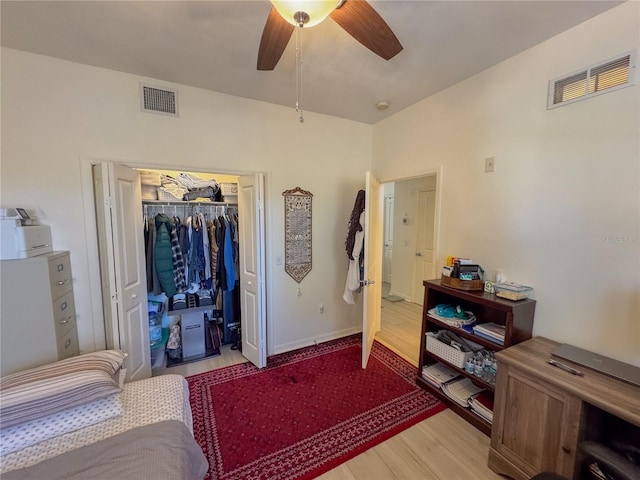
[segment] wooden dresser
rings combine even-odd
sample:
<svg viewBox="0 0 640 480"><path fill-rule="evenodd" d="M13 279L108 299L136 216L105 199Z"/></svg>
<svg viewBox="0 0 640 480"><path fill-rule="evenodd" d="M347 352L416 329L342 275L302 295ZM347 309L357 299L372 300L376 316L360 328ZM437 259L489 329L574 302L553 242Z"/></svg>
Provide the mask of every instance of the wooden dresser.
<svg viewBox="0 0 640 480"><path fill-rule="evenodd" d="M69 252L54 252L25 259L2 260L0 266L0 292L1 297L0 312L0 373L3 375L27 368L62 359L79 354L75 308Z"/></svg>
<svg viewBox="0 0 640 480"><path fill-rule="evenodd" d="M573 375L547 363L551 352L559 343L540 337L536 337L495 354L499 363L489 461L489 467L497 473L524 480L542 471L551 471L572 479L586 478L581 454L578 447L580 441L591 440L606 444L616 441L637 444L640 434L640 388L616 379L579 366L571 365L583 372L584 376Z"/></svg>

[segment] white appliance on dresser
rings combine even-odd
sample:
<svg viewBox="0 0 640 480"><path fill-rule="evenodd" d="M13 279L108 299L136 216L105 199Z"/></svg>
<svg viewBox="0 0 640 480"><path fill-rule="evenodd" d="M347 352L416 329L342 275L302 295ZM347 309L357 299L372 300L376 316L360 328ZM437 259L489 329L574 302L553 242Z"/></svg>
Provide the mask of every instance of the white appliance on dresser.
<svg viewBox="0 0 640 480"><path fill-rule="evenodd" d="M27 258L48 253L52 251L52 246L51 231L49 226L39 224L37 218L33 218L27 213L25 208L0 208L0 259L14 259Z"/></svg>
<svg viewBox="0 0 640 480"><path fill-rule="evenodd" d="M69 251L49 253L22 259L2 260L0 266L0 375L5 375L19 370L70 357L79 354L75 308Z"/></svg>

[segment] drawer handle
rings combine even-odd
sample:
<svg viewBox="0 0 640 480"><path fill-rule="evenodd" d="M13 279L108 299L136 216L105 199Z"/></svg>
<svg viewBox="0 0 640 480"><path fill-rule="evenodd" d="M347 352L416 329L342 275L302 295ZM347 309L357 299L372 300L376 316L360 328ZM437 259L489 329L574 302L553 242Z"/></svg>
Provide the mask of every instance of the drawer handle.
<svg viewBox="0 0 640 480"><path fill-rule="evenodd" d="M72 319L73 317L70 316L65 319L59 321L59 324L63 325L69 323Z"/></svg>
<svg viewBox="0 0 640 480"><path fill-rule="evenodd" d="M70 280L66 279L65 280L59 281L56 283L60 286L65 285Z"/></svg>
<svg viewBox="0 0 640 480"><path fill-rule="evenodd" d="M67 339L65 342L64 347L65 349L69 347L71 343L71 339Z"/></svg>
<svg viewBox="0 0 640 480"><path fill-rule="evenodd" d="M571 453L571 449L570 448L566 446L562 446L562 448L563 452L568 454Z"/></svg>

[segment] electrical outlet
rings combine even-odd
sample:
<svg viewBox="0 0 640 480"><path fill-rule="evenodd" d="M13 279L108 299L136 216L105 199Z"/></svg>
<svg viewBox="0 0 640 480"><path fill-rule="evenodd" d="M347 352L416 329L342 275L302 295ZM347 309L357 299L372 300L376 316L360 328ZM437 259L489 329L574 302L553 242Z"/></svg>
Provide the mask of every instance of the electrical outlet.
<svg viewBox="0 0 640 480"><path fill-rule="evenodd" d="M276 266L281 266L283 262L283 258L282 255L277 255L275 259Z"/></svg>
<svg viewBox="0 0 640 480"><path fill-rule="evenodd" d="M488 157L486 158L485 159L485 172L493 172L495 168L495 158L493 157Z"/></svg>

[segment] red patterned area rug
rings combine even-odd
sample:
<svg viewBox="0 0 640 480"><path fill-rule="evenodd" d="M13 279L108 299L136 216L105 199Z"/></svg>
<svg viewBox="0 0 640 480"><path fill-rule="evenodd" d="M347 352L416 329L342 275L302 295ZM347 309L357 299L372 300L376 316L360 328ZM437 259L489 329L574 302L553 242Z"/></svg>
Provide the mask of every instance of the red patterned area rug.
<svg viewBox="0 0 640 480"><path fill-rule="evenodd" d="M211 465L207 480L238 480L243 479L296 480L313 478L438 412L446 408L443 404L415 384L416 368L375 341L367 369L361 369L361 345L360 334L268 358L268 367L261 370L247 363L188 377L195 436Z"/></svg>

